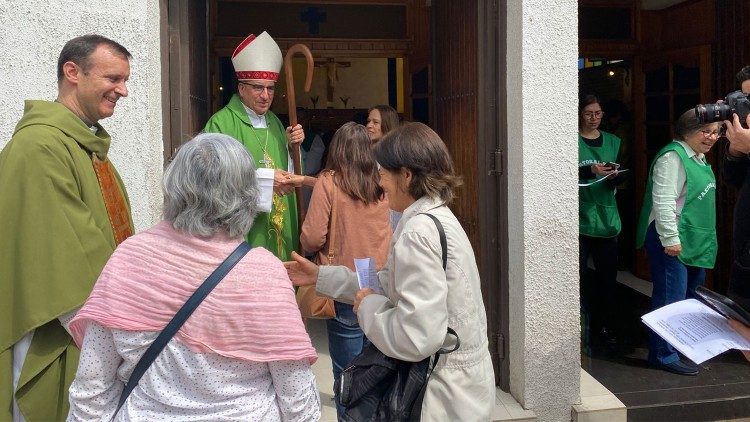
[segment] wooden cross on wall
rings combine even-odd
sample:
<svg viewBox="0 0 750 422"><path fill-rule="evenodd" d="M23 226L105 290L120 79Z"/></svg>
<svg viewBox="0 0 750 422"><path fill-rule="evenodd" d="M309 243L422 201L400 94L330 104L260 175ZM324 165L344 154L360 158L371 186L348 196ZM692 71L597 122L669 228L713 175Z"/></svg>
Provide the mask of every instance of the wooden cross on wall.
<svg viewBox="0 0 750 422"><path fill-rule="evenodd" d="M334 92L336 83L338 80L338 69L352 66L350 62L346 62L336 61L332 58L328 58L325 60L315 61L314 65L317 67L324 68L327 73L327 97L328 107L332 107L334 103Z"/></svg>

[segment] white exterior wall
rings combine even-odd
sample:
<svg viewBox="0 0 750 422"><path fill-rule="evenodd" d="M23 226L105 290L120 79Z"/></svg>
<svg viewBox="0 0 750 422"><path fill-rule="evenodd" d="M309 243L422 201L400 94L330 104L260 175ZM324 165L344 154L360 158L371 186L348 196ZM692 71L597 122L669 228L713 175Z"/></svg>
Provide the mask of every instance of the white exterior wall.
<svg viewBox="0 0 750 422"><path fill-rule="evenodd" d="M0 111L0 149L9 141L17 122L23 114L24 100L29 99L53 100L57 97L56 62L63 45L71 38L90 33L97 33L119 42L133 54L131 62L131 77L128 83L129 96L119 100L113 116L100 122L112 136L110 157L123 178L129 195L136 230L140 231L158 221L161 215L162 194L160 186L163 158L159 21L159 0L133 0L123 1L89 0L84 2L71 0L28 1L20 0L0 0Z"/></svg>
<svg viewBox="0 0 750 422"><path fill-rule="evenodd" d="M524 0L507 2L507 106L509 139L523 139L520 143L510 142L508 146L509 219L510 392L525 408L533 410L541 421L571 421L571 407L580 400L580 327L579 318L577 145L578 45L576 0Z"/></svg>

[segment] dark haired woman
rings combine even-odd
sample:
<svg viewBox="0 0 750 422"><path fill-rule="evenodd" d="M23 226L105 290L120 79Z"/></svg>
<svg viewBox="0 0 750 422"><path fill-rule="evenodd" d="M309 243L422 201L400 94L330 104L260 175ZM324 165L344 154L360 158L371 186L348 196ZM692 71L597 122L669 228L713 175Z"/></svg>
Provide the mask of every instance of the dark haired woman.
<svg viewBox="0 0 750 422"><path fill-rule="evenodd" d="M379 177L370 139L364 126L349 121L337 130L331 143L326 168L322 171L314 188L307 216L303 224L300 241L305 250L317 253L316 262L323 265L342 265L354 270L354 258L372 258L376 271L385 265L391 235L387 202L383 190L379 185ZM336 317L326 320L330 354L332 361L334 379L338 377L342 370L361 352L367 341L358 323L351 304L335 301ZM333 257L333 262L329 262L329 257Z"/></svg>
<svg viewBox="0 0 750 422"><path fill-rule="evenodd" d="M700 124L691 108L678 119L675 130L676 138L658 152L651 167L638 227L637 242L638 247L645 246L653 282L652 303L653 309L694 296L695 289L705 281L705 268L713 268L717 253L715 196L716 186L714 174L704 155L713 147L719 136L719 123ZM651 332L649 344L649 362L658 368L681 375L697 375L698 366L686 360L681 360L675 349L655 334Z"/></svg>
<svg viewBox="0 0 750 422"><path fill-rule="evenodd" d="M451 158L443 142L433 130L421 123L407 123L388 133L375 147L375 156L381 168L381 185L387 193L390 208L404 213L394 232L386 265L378 274L382 294L358 287L356 274L342 266L318 266L293 253L294 262L285 264L294 283L298 285L315 285L318 293L344 301L353 303L360 325L370 341L386 355L408 361L419 361L431 356L440 348L453 346L452 336L446 334L447 327L454 328L460 339L460 349L441 357L428 382L420 415L422 421L489 421L495 404L494 373L488 347L486 317L474 253L466 233L448 206L460 181L455 175ZM443 226L447 242L447 267L443 270L441 241L436 224L425 213L435 216Z"/></svg>
<svg viewBox="0 0 750 422"><path fill-rule="evenodd" d="M579 179L587 184L603 178L607 180L579 187L579 267L581 283L585 284L588 262L590 255L595 267L595 275L592 281L592 295L581 302L588 311L593 344L602 351L610 353L617 352L621 345L613 330L616 305L614 297L618 267L618 246L617 237L621 229L621 223L615 198L616 186L623 182L627 173L619 174L617 168L607 164L619 162L621 140L613 134L600 130L603 114L600 101L595 95L585 95L579 103Z"/></svg>
<svg viewBox="0 0 750 422"><path fill-rule="evenodd" d="M376 105L368 110L368 114L366 127L371 141L376 144L385 134L399 126L399 116L395 109L388 105Z"/></svg>

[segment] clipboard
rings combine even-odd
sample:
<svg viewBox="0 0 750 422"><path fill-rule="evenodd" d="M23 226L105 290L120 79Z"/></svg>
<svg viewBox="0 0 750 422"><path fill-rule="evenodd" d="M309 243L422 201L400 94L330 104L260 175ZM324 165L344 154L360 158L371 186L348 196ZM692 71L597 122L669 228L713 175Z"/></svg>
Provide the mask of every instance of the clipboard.
<svg viewBox="0 0 750 422"><path fill-rule="evenodd" d="M698 300L699 300L713 309L726 318L737 320L750 328L750 312L727 297L702 286L698 286L695 291Z"/></svg>

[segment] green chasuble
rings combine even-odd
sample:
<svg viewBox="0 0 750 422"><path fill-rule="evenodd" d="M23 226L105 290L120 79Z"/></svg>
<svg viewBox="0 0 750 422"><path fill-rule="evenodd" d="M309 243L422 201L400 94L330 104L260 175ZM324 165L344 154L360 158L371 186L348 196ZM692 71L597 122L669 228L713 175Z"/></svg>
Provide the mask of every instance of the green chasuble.
<svg viewBox="0 0 750 422"><path fill-rule="evenodd" d="M77 369L78 351L71 338L58 321L58 317L82 306L116 244L102 194L92 163L92 152L104 160L110 145L110 135L99 125L95 134L74 114L62 104L44 101L26 101L24 115L17 125L11 140L0 153L0 252L0 390L0 420L10 420L12 416L12 347L26 334L35 329L15 394L20 409L27 421L64 420L68 412L68 390ZM126 192L119 176L115 173L122 195Z"/></svg>
<svg viewBox="0 0 750 422"><path fill-rule="evenodd" d="M275 114L269 110L265 115L268 129L259 129L253 128L243 104L236 93L227 105L212 116L205 127L204 132L225 134L233 137L243 144L253 157L256 167L261 167L288 170L289 160L285 130L281 122ZM274 194L272 212L258 214L246 239L253 246L263 246L283 261L290 260L291 251L298 249L299 239L298 220L295 195L291 194L282 197Z"/></svg>

